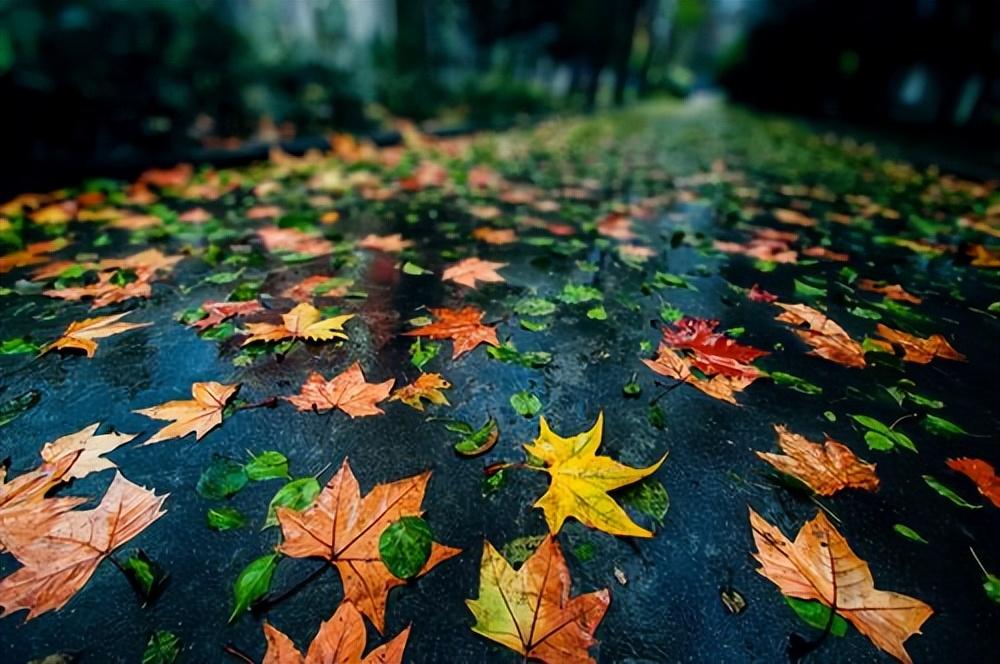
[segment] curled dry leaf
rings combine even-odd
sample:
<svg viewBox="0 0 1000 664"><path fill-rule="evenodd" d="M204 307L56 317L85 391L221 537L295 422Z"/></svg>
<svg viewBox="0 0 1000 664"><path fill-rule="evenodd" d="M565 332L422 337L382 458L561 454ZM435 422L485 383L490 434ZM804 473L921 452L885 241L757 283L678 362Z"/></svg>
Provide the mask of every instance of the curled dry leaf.
<svg viewBox="0 0 1000 664"><path fill-rule="evenodd" d="M523 447L528 453L544 462L546 471L552 480L547 491L533 506L543 509L550 532L557 535L567 517L573 517L585 525L616 535L642 537L652 537L652 533L634 523L624 510L609 496L608 492L641 480L656 471L666 458L666 454L654 464L646 468L631 468L608 457L595 454L601 443L603 430L603 411L591 429L566 439L552 432L543 416L540 420L540 432L538 438Z"/></svg>
<svg viewBox="0 0 1000 664"><path fill-rule="evenodd" d="M86 584L101 562L117 548L135 537L164 514L161 508L166 496L156 496L153 492L130 482L119 473L115 477L100 504L92 510L68 511L54 517L44 513L44 502L35 503L39 508L38 519L34 522L28 517L21 517L18 528L6 538L5 543L9 551L22 566L0 581L0 604L6 614L28 609L27 620L62 607Z"/></svg>
<svg viewBox="0 0 1000 664"><path fill-rule="evenodd" d="M183 437L193 432L198 440L222 422L224 409L239 388L239 384L229 385L212 382L198 382L191 385L193 400L179 400L171 401L149 408L133 411L151 418L163 420L172 420L172 423L164 427L142 445L147 445L175 438Z"/></svg>
<svg viewBox="0 0 1000 664"><path fill-rule="evenodd" d="M968 458L947 459L948 467L964 475L974 482L979 492L993 503L996 507L1000 508L1000 478L991 464L982 459Z"/></svg>
<svg viewBox="0 0 1000 664"><path fill-rule="evenodd" d="M548 535L519 569L515 570L489 542L485 542L480 569L479 597L465 602L477 621L472 630L521 654L524 658L552 664L589 664L594 662L588 651L596 642L593 636L609 605L610 599L607 588L570 598L571 580L560 545Z"/></svg>
<svg viewBox="0 0 1000 664"><path fill-rule="evenodd" d="M446 268L442 275L442 281L450 281L471 288L477 288L476 282L493 283L505 282L505 278L495 270L505 267L506 263L487 261L474 256L462 260Z"/></svg>
<svg viewBox="0 0 1000 664"><path fill-rule="evenodd" d="M329 620L322 623L305 656L297 649L289 637L265 621L263 628L268 647L261 664L401 664L410 630L409 626L385 644L375 649L366 656L362 657L367 640L366 632L361 612L349 601L343 601Z"/></svg>
<svg viewBox="0 0 1000 664"><path fill-rule="evenodd" d="M432 404L441 405L450 405L442 390L451 388L451 384L438 373L422 373L413 382L394 391L390 400L398 400L419 411L424 411L424 406L421 399L425 399Z"/></svg>
<svg viewBox="0 0 1000 664"><path fill-rule="evenodd" d="M104 338L130 330L149 326L153 323L141 323L117 322L132 312L125 312L120 314L96 317L72 322L66 329L61 337L46 346L41 350L42 354L57 349L76 349L84 351L88 358L92 358L98 347L95 339Z"/></svg>
<svg viewBox="0 0 1000 664"><path fill-rule="evenodd" d="M749 515L757 551L754 556L762 566L757 572L777 585L784 595L800 599L819 601L850 622L878 647L906 664L913 664L903 645L933 613L932 608L920 600L894 592L877 590L867 564L852 551L844 538L821 511L801 528L794 542L789 541L782 532L751 509Z"/></svg>
<svg viewBox="0 0 1000 664"><path fill-rule="evenodd" d="M466 307L459 310L443 308L429 308L437 321L405 333L404 336L416 336L434 339L451 339L453 343L453 359L472 350L483 342L496 347L500 346L496 333L496 327L483 325L481 321L485 313L474 307Z"/></svg>
<svg viewBox="0 0 1000 664"><path fill-rule="evenodd" d="M673 349L685 349L692 352L691 365L709 376L717 375L754 380L760 376L760 371L749 363L770 353L740 343L722 333L714 332L719 321L688 318L681 319L675 326L663 329L663 342Z"/></svg>
<svg viewBox="0 0 1000 664"><path fill-rule="evenodd" d="M736 393L741 392L752 383L753 379L745 377L732 377L718 374L708 379L701 378L692 373L688 360L673 351L666 344L661 343L658 349L657 357L653 360L647 359L642 360L645 365L658 374L687 383L711 397L725 401L734 405L738 405L735 398Z"/></svg>
<svg viewBox="0 0 1000 664"><path fill-rule="evenodd" d="M795 333L806 343L813 348L811 353L845 366L856 368L866 367L862 346L850 337L844 329L824 314L806 305L774 302L785 311L777 316L776 320L796 326ZM797 328L804 325L804 329Z"/></svg>
<svg viewBox="0 0 1000 664"><path fill-rule="evenodd" d="M856 286L861 290L881 294L888 298L893 300L907 302L913 304L921 304L923 300L919 297L915 296L908 292L899 284L882 284L870 279L859 279Z"/></svg>
<svg viewBox="0 0 1000 664"><path fill-rule="evenodd" d="M325 341L335 339L348 339L347 334L343 332L343 325L349 320L353 318L355 314L344 314L321 320L323 314L309 303L301 303L282 316L282 324L266 323L247 323L247 329L250 333L249 337L243 341L243 346L258 341L273 342L291 338L318 341Z"/></svg>
<svg viewBox="0 0 1000 664"><path fill-rule="evenodd" d="M68 473L82 453L76 452L61 456L51 463L46 463L5 483L0 483L0 552L6 551L6 542L17 530L22 519L26 520L31 528L37 529L43 517L53 518L86 502L86 498L76 497L45 497L51 490L61 484L69 481Z"/></svg>
<svg viewBox="0 0 1000 664"><path fill-rule="evenodd" d="M264 308L255 300L241 302L229 302L205 301L200 308L207 314L205 317L191 323L189 326L202 330L215 326L230 318L240 316L246 316L262 312Z"/></svg>
<svg viewBox="0 0 1000 664"><path fill-rule="evenodd" d="M319 372L312 372L302 386L299 394L282 398L290 402L302 411L313 410L320 412L338 408L352 417L371 416L385 412L375 405L386 399L394 383L394 378L380 383L367 383L359 362L355 362L345 371L327 382Z"/></svg>
<svg viewBox="0 0 1000 664"><path fill-rule="evenodd" d="M129 434L113 432L96 436L96 432L100 425L99 421L75 433L64 436L45 444L41 451L41 457L48 464L58 464L62 458L73 458L73 462L63 476L63 481L82 478L91 473L116 468L115 464L102 456L135 439L137 434Z"/></svg>
<svg viewBox="0 0 1000 664"><path fill-rule="evenodd" d="M965 356L955 350L941 334L934 334L927 338L922 338L891 328L880 323L876 327L877 334L887 340L891 344L900 346L904 352L903 360L920 364L926 364L935 358L947 359L957 361L965 361Z"/></svg>
<svg viewBox="0 0 1000 664"><path fill-rule="evenodd" d="M828 437L823 444L813 442L781 425L774 425L779 444L784 454L757 452L757 456L766 461L779 471L787 474L806 484L816 494L830 496L844 488L852 488L874 491L879 487L879 479L875 473L875 464L866 463L860 459L846 446Z"/></svg>
<svg viewBox="0 0 1000 664"><path fill-rule="evenodd" d="M341 576L346 600L350 601L371 620L380 633L384 631L386 603L390 590L407 582L392 575L381 560L379 552L379 540L384 529L404 516L422 516L421 507L430 472L375 486L365 497L361 496L360 487L346 459L338 472L328 482L311 507L301 512L281 507L276 512L284 539L279 552L294 558L322 558L335 566ZM424 575L441 562L460 553L459 549L448 547L434 542L429 557L417 576Z"/></svg>

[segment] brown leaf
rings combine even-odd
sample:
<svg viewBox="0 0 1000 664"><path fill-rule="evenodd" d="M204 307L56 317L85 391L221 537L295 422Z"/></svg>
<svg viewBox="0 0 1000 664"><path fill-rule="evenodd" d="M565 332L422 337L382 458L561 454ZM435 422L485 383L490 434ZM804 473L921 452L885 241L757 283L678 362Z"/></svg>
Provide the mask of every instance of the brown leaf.
<svg viewBox="0 0 1000 664"><path fill-rule="evenodd" d="M4 609L3 616L24 609L29 611L26 621L62 607L86 584L101 562L117 548L133 538L164 514L161 508L166 495L161 496L130 482L118 472L98 507L93 509L65 512L54 518L40 511L36 529L26 527L23 519L15 537L6 539L8 550L23 566L0 581L0 604Z"/></svg>
<svg viewBox="0 0 1000 664"><path fill-rule="evenodd" d="M217 325L232 317L253 315L264 311L264 307L256 300L241 302L229 302L207 301L203 302L200 308L207 314L205 317L191 323L190 326L199 330L203 330Z"/></svg>
<svg viewBox="0 0 1000 664"><path fill-rule="evenodd" d="M84 351L88 358L93 358L99 344L93 340L110 336L134 329L150 326L153 323L138 323L116 322L132 312L125 312L119 314L98 317L72 322L65 330L62 337L45 346L41 352L43 354L55 349L78 349Z"/></svg>
<svg viewBox="0 0 1000 664"><path fill-rule="evenodd" d="M338 408L352 417L372 416L384 413L376 404L386 399L394 383L394 378L381 383L367 383L359 362L355 362L345 371L327 382L319 372L312 372L302 386L299 394L282 398L294 404L298 410L306 411L310 410L323 411Z"/></svg>
<svg viewBox="0 0 1000 664"><path fill-rule="evenodd" d="M879 487L879 480L875 472L875 464L864 463L846 446L828 437L823 444L815 443L781 425L774 425L783 454L756 452L757 456L771 464L779 471L789 475L804 483L818 495L831 496L842 489L851 488L874 491Z"/></svg>
<svg viewBox="0 0 1000 664"><path fill-rule="evenodd" d="M103 456L134 439L138 435L113 432L99 435L95 435L101 423L95 423L75 433L64 436L45 444L41 451L41 457L47 464L58 464L62 458L72 457L74 461L63 476L63 481L82 478L91 473L116 468L115 464Z"/></svg>
<svg viewBox="0 0 1000 664"><path fill-rule="evenodd" d="M193 400L180 400L170 401L153 407L132 411L152 418L173 421L142 444L147 445L195 433L197 441L222 422L224 409L239 388L239 384L229 385L212 382L195 382L191 388Z"/></svg>
<svg viewBox="0 0 1000 664"><path fill-rule="evenodd" d="M444 308L429 308L430 311L438 321L404 333L404 336L414 336L427 337L433 339L453 339L453 359L476 348L482 342L496 347L500 345L496 335L496 328L480 323L484 313L474 307L466 307L459 310L455 310Z"/></svg>
<svg viewBox="0 0 1000 664"><path fill-rule="evenodd" d="M777 320L796 326L804 325L806 329L796 329L795 333L806 343L813 348L811 353L845 366L856 368L866 367L862 346L851 338L844 329L824 314L806 305L774 302L785 311L776 317Z"/></svg>
<svg viewBox="0 0 1000 664"><path fill-rule="evenodd" d="M505 282L505 278L495 271L506 266L506 263L495 262L482 260L477 257L469 257L446 268L442 275L442 281L450 281L471 288L477 288L476 282L495 283Z"/></svg>
<svg viewBox="0 0 1000 664"><path fill-rule="evenodd" d="M435 405L450 405L442 390L451 388L451 384L438 373L422 373L413 382L394 391L390 400L399 400L419 411L424 411L424 406L421 399L425 399Z"/></svg>
<svg viewBox="0 0 1000 664"><path fill-rule="evenodd" d="M5 273L15 268L45 263L50 260L49 254L63 248L69 244L65 239L56 239L28 244L24 249L13 252L0 257L0 274Z"/></svg>
<svg viewBox="0 0 1000 664"><path fill-rule="evenodd" d="M287 636L265 621L263 629L267 642L267 650L261 664L400 664L410 630L409 626L385 644L375 649L362 659L367 637L362 615L350 601L345 601L340 604L332 617L321 625L304 658Z"/></svg>
<svg viewBox="0 0 1000 664"><path fill-rule="evenodd" d="M911 635L920 632L920 627L933 613L932 608L920 600L893 592L877 590L867 563L856 556L845 540L821 511L801 528L794 542L790 542L783 533L751 509L750 520L757 551L753 556L763 565L757 572L777 585L784 595L805 600L816 600L829 607L851 623L878 647L906 664L913 664L903 645Z"/></svg>
<svg viewBox="0 0 1000 664"><path fill-rule="evenodd" d="M955 350L941 334L934 334L927 338L918 337L889 327L879 323L876 327L877 334L887 340L892 344L900 346L904 351L904 360L925 365L935 358L939 358L965 362L965 356Z"/></svg>
<svg viewBox="0 0 1000 664"><path fill-rule="evenodd" d="M43 295L72 301L76 301L87 298L93 298L92 308L97 308L111 304L122 302L134 298L148 298L152 296L151 280L154 275L154 270L142 267L133 268L135 279L120 285L112 282L118 269L108 269L99 273L97 282L81 286L44 290Z"/></svg>
<svg viewBox="0 0 1000 664"><path fill-rule="evenodd" d="M642 359L643 363L656 373L687 383L711 397L725 401L734 405L738 405L735 398L735 394L742 391L755 380L744 376L733 377L720 374L715 375L708 379L702 379L692 373L688 361L672 350L666 344L660 343L657 356L654 360Z"/></svg>
<svg viewBox="0 0 1000 664"><path fill-rule="evenodd" d="M913 295L908 292L899 284L882 284L870 279L859 279L856 286L861 290L881 294L890 299L898 301L902 301L914 304L921 304L923 300L919 297Z"/></svg>
<svg viewBox="0 0 1000 664"><path fill-rule="evenodd" d="M310 508L301 512L281 507L276 512L284 539L279 552L294 558L312 557L327 560L337 568L343 582L345 598L371 620L380 633L384 631L386 601L390 590L406 582L391 574L381 560L378 549L380 537L385 528L405 516L420 516L422 503L430 472L376 486L362 499L359 485L346 459L339 471L329 481ZM441 562L460 553L459 549L444 546L434 542L430 556L418 576L425 574Z"/></svg>

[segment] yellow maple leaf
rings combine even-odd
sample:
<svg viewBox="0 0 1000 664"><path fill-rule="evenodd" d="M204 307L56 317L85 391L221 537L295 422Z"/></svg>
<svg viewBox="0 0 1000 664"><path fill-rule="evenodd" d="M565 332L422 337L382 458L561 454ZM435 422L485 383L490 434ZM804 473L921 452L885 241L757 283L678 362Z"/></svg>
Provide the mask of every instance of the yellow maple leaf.
<svg viewBox="0 0 1000 664"><path fill-rule="evenodd" d="M122 318L132 312L126 312L118 314L98 317L72 322L66 329L61 337L43 348L42 354L57 349L78 349L84 351L88 358L92 358L98 347L97 339L115 335L130 330L149 326L153 323L139 323L117 322Z"/></svg>
<svg viewBox="0 0 1000 664"><path fill-rule="evenodd" d="M301 303L282 316L282 324L266 323L248 323L247 328L251 335L244 341L243 345L258 341L279 341L289 338L296 338L317 341L325 341L338 338L347 340L348 336L343 331L343 325L355 315L346 314L323 319L320 311L309 303Z"/></svg>
<svg viewBox="0 0 1000 664"><path fill-rule="evenodd" d="M568 438L561 437L550 429L544 417L540 421L540 434L536 440L523 446L528 453L544 462L546 471L551 477L550 489L533 505L542 509L551 533L557 534L566 518L572 516L584 524L615 535L643 537L652 537L652 533L634 523L622 508L606 492L637 482L655 472L666 458L666 453L655 464L643 469L626 466L606 456L597 456L596 452L602 441L603 411L591 429Z"/></svg>

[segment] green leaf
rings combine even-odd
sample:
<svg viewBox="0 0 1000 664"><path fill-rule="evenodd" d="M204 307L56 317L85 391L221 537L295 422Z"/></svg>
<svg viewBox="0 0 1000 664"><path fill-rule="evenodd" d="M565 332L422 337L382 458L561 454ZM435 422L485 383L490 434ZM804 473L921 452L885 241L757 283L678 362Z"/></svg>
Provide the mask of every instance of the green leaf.
<svg viewBox="0 0 1000 664"><path fill-rule="evenodd" d="M522 318L518 320L521 328L531 332L535 332L542 331L548 328L549 324L545 322L539 322Z"/></svg>
<svg viewBox="0 0 1000 664"><path fill-rule="evenodd" d="M542 298L526 298L521 300L514 305L514 312L520 315L537 316L544 316L552 314L556 311L556 305L550 301Z"/></svg>
<svg viewBox="0 0 1000 664"><path fill-rule="evenodd" d="M421 369L439 354L440 344L429 342L423 342L418 338L409 348L410 358L411 362L416 368Z"/></svg>
<svg viewBox="0 0 1000 664"><path fill-rule="evenodd" d="M0 355L6 355L36 353L41 349L40 345L23 337L17 337L0 341Z"/></svg>
<svg viewBox="0 0 1000 664"><path fill-rule="evenodd" d="M659 315L662 320L667 323L676 323L684 316L683 312L679 309L668 303L663 303L659 311Z"/></svg>
<svg viewBox="0 0 1000 664"><path fill-rule="evenodd" d="M925 544L929 543L921 535L911 528L902 524L895 524L892 529L900 535L913 541Z"/></svg>
<svg viewBox="0 0 1000 664"><path fill-rule="evenodd" d="M502 547L500 551L503 557L512 565L519 565L528 559L545 539L546 535L529 535L516 538L508 542Z"/></svg>
<svg viewBox="0 0 1000 664"><path fill-rule="evenodd" d="M986 572L983 587L986 593L987 597L995 603L1000 604L1000 577Z"/></svg>
<svg viewBox="0 0 1000 664"><path fill-rule="evenodd" d="M246 524L246 519L243 514L234 508L226 506L210 508L207 512L206 517L208 527L219 532L241 528Z"/></svg>
<svg viewBox="0 0 1000 664"><path fill-rule="evenodd" d="M827 296L827 290L824 288L820 288L812 286L798 279L794 279L794 290L795 294L805 299L818 298L822 298Z"/></svg>
<svg viewBox="0 0 1000 664"><path fill-rule="evenodd" d="M240 573L233 585L234 608L229 618L229 623L233 621L250 607L253 602L261 598L269 591L274 572L280 557L278 553L270 553L260 557L248 564Z"/></svg>
<svg viewBox="0 0 1000 664"><path fill-rule="evenodd" d="M278 524L276 513L277 507L284 507L297 511L301 511L309 507L321 491L321 486L315 477L305 477L292 480L279 489L269 503L267 514L264 525L265 528Z"/></svg>
<svg viewBox="0 0 1000 664"><path fill-rule="evenodd" d="M892 439L876 431L866 431L864 437L864 438L870 449L878 451L890 451L894 449L895 445Z"/></svg>
<svg viewBox="0 0 1000 664"><path fill-rule="evenodd" d="M151 636L143 653L142 660L142 664L173 664L179 655L181 643L178 637L169 631L157 630Z"/></svg>
<svg viewBox="0 0 1000 664"><path fill-rule="evenodd" d="M499 435L499 429L495 420L491 417L481 428L473 432L454 445L455 452L463 456L475 456L484 453L493 447L497 442Z"/></svg>
<svg viewBox="0 0 1000 664"><path fill-rule="evenodd" d="M121 563L121 568L133 589L141 599L144 606L156 599L165 589L169 576L159 564L152 560L141 550L137 551Z"/></svg>
<svg viewBox="0 0 1000 664"><path fill-rule="evenodd" d="M413 516L404 516L386 528L379 537L379 555L388 570L397 578L408 579L417 575L427 562L431 552L433 537L432 531L422 518Z"/></svg>
<svg viewBox="0 0 1000 664"><path fill-rule="evenodd" d="M289 462L287 457L279 452L275 451L265 451L260 454L255 456L251 454L252 460L244 467L249 480L258 481L277 478L287 478Z"/></svg>
<svg viewBox="0 0 1000 664"><path fill-rule="evenodd" d="M784 372L776 371L768 374L776 384L787 387L806 394L814 395L823 394L823 389L816 385L798 377Z"/></svg>
<svg viewBox="0 0 1000 664"><path fill-rule="evenodd" d="M917 448L911 439L903 433L893 430L875 419L864 415L850 415L851 418L869 430L865 434L865 439L872 450L887 451L899 446L917 453Z"/></svg>
<svg viewBox="0 0 1000 664"><path fill-rule="evenodd" d="M402 270L405 274L413 276L419 276L429 274L431 274L431 271L427 270L420 266L407 260L402 266Z"/></svg>
<svg viewBox="0 0 1000 664"><path fill-rule="evenodd" d="M636 379L636 375L634 373L629 381L623 385L622 391L625 398L637 398L641 393L641 386Z"/></svg>
<svg viewBox="0 0 1000 664"><path fill-rule="evenodd" d="M594 320L607 320L608 315L603 305L599 305L589 309L586 313L587 317Z"/></svg>
<svg viewBox="0 0 1000 664"><path fill-rule="evenodd" d="M590 286L578 284L567 283L564 287L561 293L557 296L560 301L569 304L576 304L603 300L603 295L601 291Z"/></svg>
<svg viewBox="0 0 1000 664"><path fill-rule="evenodd" d="M243 465L231 459L216 455L212 462L202 473L198 481L196 489L201 496L210 499L222 499L230 497L242 489L248 483L248 477Z"/></svg>
<svg viewBox="0 0 1000 664"><path fill-rule="evenodd" d="M921 422L924 429L935 435L950 437L964 435L968 435L968 432L961 427L946 419L930 414L926 414Z"/></svg>
<svg viewBox="0 0 1000 664"><path fill-rule="evenodd" d="M647 410L647 419L654 428L662 430L666 427L666 416L659 404L651 404Z"/></svg>
<svg viewBox="0 0 1000 664"><path fill-rule="evenodd" d="M621 500L631 507L654 520L659 526L663 526L663 520L669 508L670 503L668 494L662 483L654 478L648 477L638 483L631 485L620 494Z"/></svg>
<svg viewBox="0 0 1000 664"><path fill-rule="evenodd" d="M524 417L534 417L541 409L542 405L539 399L533 394L525 390L513 394L510 398L510 404L518 414Z"/></svg>
<svg viewBox="0 0 1000 664"><path fill-rule="evenodd" d="M940 495L948 499L956 505L968 509L979 509L983 506L969 503L947 486L932 476L930 475L923 475L924 481Z"/></svg>
<svg viewBox="0 0 1000 664"><path fill-rule="evenodd" d="M684 278L677 275L657 271L654 275L651 285L658 289L669 287L680 288L691 290L697 290L689 281Z"/></svg>
<svg viewBox="0 0 1000 664"><path fill-rule="evenodd" d="M831 609L818 601L812 600L803 600L785 596L785 601L802 620L810 626L820 630L826 629L827 624L830 623L830 634L837 637L843 637L847 634L848 623L844 618L834 613L831 620Z"/></svg>
<svg viewBox="0 0 1000 664"><path fill-rule="evenodd" d="M498 347L491 346L487 346L487 353L489 357L505 363L516 364L530 368L539 368L550 363L552 359L551 353L541 351L519 352L511 341L506 341Z"/></svg>
<svg viewBox="0 0 1000 664"><path fill-rule="evenodd" d="M37 404L41 397L41 393L35 390L29 390L20 395L0 404L0 426L6 425Z"/></svg>

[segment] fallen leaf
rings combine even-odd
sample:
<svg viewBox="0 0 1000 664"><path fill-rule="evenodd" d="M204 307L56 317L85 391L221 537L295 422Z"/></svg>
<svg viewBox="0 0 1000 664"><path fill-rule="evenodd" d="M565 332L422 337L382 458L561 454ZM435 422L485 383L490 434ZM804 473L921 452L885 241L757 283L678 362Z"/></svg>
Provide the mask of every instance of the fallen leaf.
<svg viewBox="0 0 1000 664"><path fill-rule="evenodd" d="M773 216L780 222L785 224L806 227L812 227L816 226L818 222L814 219L798 211L785 208L777 208L772 211Z"/></svg>
<svg viewBox="0 0 1000 664"><path fill-rule="evenodd" d="M8 272L15 268L45 263L50 260L50 254L63 248L69 244L65 239L56 239L33 243L26 245L24 249L0 256L0 274Z"/></svg>
<svg viewBox="0 0 1000 664"><path fill-rule="evenodd" d="M964 475L974 482L979 492L993 503L996 507L1000 508L1000 478L991 464L981 459L969 458L947 459L948 467Z"/></svg>
<svg viewBox="0 0 1000 664"><path fill-rule="evenodd" d="M499 229L488 227L478 227L472 231L472 237L486 243L496 245L502 245L516 242L517 236L513 229Z"/></svg>
<svg viewBox="0 0 1000 664"><path fill-rule="evenodd" d="M921 304L923 300L919 297L913 295L908 292L899 284L882 284L870 279L859 279L856 286L861 290L881 294L890 299L898 301L902 301L914 304Z"/></svg>
<svg viewBox="0 0 1000 664"><path fill-rule="evenodd" d="M751 301L769 303L777 301L779 297L759 287L755 282L748 292L748 297Z"/></svg>
<svg viewBox="0 0 1000 664"><path fill-rule="evenodd" d="M921 338L889 327L879 323L876 327L877 334L887 340L892 344L900 346L904 351L903 360L920 364L926 364L935 358L939 358L965 362L965 356L957 352L941 334L934 334L927 338Z"/></svg>
<svg viewBox="0 0 1000 664"><path fill-rule="evenodd" d="M850 622L878 647L906 664L913 664L904 647L904 642L912 635L920 632L920 627L933 613L932 608L920 600L901 594L875 589L873 578L867 564L855 555L845 540L821 511L801 528L794 542L790 542L783 533L751 509L750 520L757 551L754 556L762 566L757 572L777 585L784 595L805 600L817 600Z"/></svg>
<svg viewBox="0 0 1000 664"><path fill-rule="evenodd" d="M305 302L317 296L330 297L341 297L348 293L348 285L332 285L336 282L334 277L323 275L313 275L282 291L282 295L298 302ZM317 293L317 289L328 282L331 282L331 288L326 288Z"/></svg>
<svg viewBox="0 0 1000 664"><path fill-rule="evenodd" d="M333 247L331 242L320 236L304 232L294 228L280 228L272 226L258 229L257 234L266 248L269 252L282 251L317 256L329 254Z"/></svg>
<svg viewBox="0 0 1000 664"><path fill-rule="evenodd" d="M388 526L405 516L420 516L422 503L430 472L376 486L362 499L359 485L346 459L339 471L331 478L311 507L301 512L283 507L275 511L285 539L278 551L293 558L320 558L328 561L338 569L344 586L344 596L371 620L380 633L384 632L386 602L390 591L406 582L392 575L381 560L379 553L379 538ZM424 575L441 562L458 554L460 550L434 542L429 558L417 576Z"/></svg>
<svg viewBox="0 0 1000 664"><path fill-rule="evenodd" d="M746 377L733 377L717 374L708 379L701 378L692 373L688 361L672 350L666 344L661 343L658 349L657 357L653 360L647 359L642 360L644 364L656 373L687 383L711 397L725 401L734 405L738 405L735 398L736 393L741 392L754 381Z"/></svg>
<svg viewBox="0 0 1000 664"><path fill-rule="evenodd" d="M476 282L495 283L505 282L505 280L496 270L506 266L506 263L486 261L473 256L462 260L446 268L442 275L442 281L450 281L471 288L477 288Z"/></svg>
<svg viewBox="0 0 1000 664"><path fill-rule="evenodd" d="M399 400L419 411L423 411L424 407L421 399L425 399L435 405L450 405L442 390L451 388L451 384L438 373L421 373L413 382L394 391L390 400Z"/></svg>
<svg viewBox="0 0 1000 664"><path fill-rule="evenodd" d="M191 390L194 400L180 400L170 401L153 407L132 411L151 418L163 420L172 420L172 423L162 428L142 445L148 445L170 439L183 437L193 432L198 440L222 422L224 409L239 388L239 384L229 385L212 382L197 382L192 384Z"/></svg>
<svg viewBox="0 0 1000 664"><path fill-rule="evenodd" d="M806 305L774 302L785 311L777 316L776 320L796 326L806 325L805 329L795 329L796 334L813 349L811 353L845 366L856 368L866 367L862 346L851 338L843 328L824 314Z"/></svg>
<svg viewBox="0 0 1000 664"><path fill-rule="evenodd" d="M87 298L92 298L92 308L97 308L125 301L134 298L148 298L152 296L151 280L155 273L153 269L142 267L131 268L135 278L122 284L118 283L118 268L110 268L98 273L98 281L84 286L76 286L57 289L50 289L43 291L43 295L72 301L76 301Z"/></svg>
<svg viewBox="0 0 1000 664"><path fill-rule="evenodd" d="M610 213L597 223L596 228L599 234L611 238L624 241L634 239L637 235L631 230L632 220L624 215L616 213Z"/></svg>
<svg viewBox="0 0 1000 664"><path fill-rule="evenodd" d="M241 302L229 302L207 301L203 302L200 308L207 314L205 317L191 323L190 326L199 330L203 330L217 325L232 317L246 316L262 312L265 310L257 300Z"/></svg>
<svg viewBox="0 0 1000 664"><path fill-rule="evenodd" d="M383 236L370 234L358 241L357 248L379 251L387 253L397 253L412 246L415 242L408 240L404 240L400 233Z"/></svg>
<svg viewBox="0 0 1000 664"><path fill-rule="evenodd" d="M98 344L95 339L103 338L134 329L150 326L153 323L138 323L116 322L132 312L126 312L118 314L98 317L72 322L66 329L61 337L43 348L41 354L58 349L78 349L84 351L88 358L92 358L98 348Z"/></svg>
<svg viewBox="0 0 1000 664"><path fill-rule="evenodd" d="M523 447L528 453L545 464L544 470L550 475L551 482L547 491L533 506L543 509L550 532L557 535L567 517L573 517L585 525L616 535L643 537L652 537L653 533L635 524L623 509L608 495L609 491L634 483L656 471L666 458L666 454L652 466L640 469L626 466L606 456L597 456L596 452L601 443L603 428L603 411L591 429L568 438L560 437L550 429L544 417L540 417L540 432L538 438Z"/></svg>
<svg viewBox="0 0 1000 664"><path fill-rule="evenodd" d="M453 359L472 350L483 342L496 347L500 346L495 327L488 326L481 323L484 313L474 307L466 307L459 310L443 308L432 308L428 309L438 321L404 333L404 336L416 336L434 339L453 339Z"/></svg>
<svg viewBox="0 0 1000 664"><path fill-rule="evenodd" d="M672 326L663 329L663 342L672 349L685 349L693 352L692 365L710 377L719 373L724 376L743 378L753 380L761 375L759 370L749 363L770 353L740 343L724 334L714 331L719 321L689 318L685 317Z"/></svg>
<svg viewBox="0 0 1000 664"><path fill-rule="evenodd" d="M517 570L487 541L484 546L480 569L479 596L465 602L477 621L472 631L520 653L523 658L554 664L589 664L595 662L587 650L596 644L593 634L603 618L611 600L607 588L570 598L571 580L560 545L548 535Z"/></svg>
<svg viewBox="0 0 1000 664"><path fill-rule="evenodd" d="M282 324L266 323L248 323L247 328L251 336L243 341L243 345L258 341L280 341L287 338L321 341L336 339L347 339L348 335L343 332L343 324L355 316L352 314L344 314L321 320L322 313L309 303L301 303L282 316Z"/></svg>
<svg viewBox="0 0 1000 664"><path fill-rule="evenodd" d="M756 452L757 456L771 464L779 471L792 476L805 484L818 495L830 496L845 488L853 488L871 491L876 491L880 483L875 471L875 464L864 463L846 446L828 437L823 444L815 443L781 425L773 425L783 454Z"/></svg>
<svg viewBox="0 0 1000 664"><path fill-rule="evenodd" d="M70 481L67 475L82 453L82 451L61 456L52 463L46 463L11 480L0 484L0 553L6 550L6 541L17 529L20 519L28 520L30 528L37 529L43 515L53 518L86 502L87 498L77 497L45 497L49 492L60 484Z"/></svg>
<svg viewBox="0 0 1000 664"><path fill-rule="evenodd" d="M86 584L101 562L117 548L135 537L165 513L160 509L167 495L160 496L129 481L118 472L100 503L95 509L65 512L53 518L41 512L37 530L29 528L23 519L16 535L5 540L8 550L22 566L0 581L0 605L5 615L24 609L28 610L27 620L62 607Z"/></svg>
<svg viewBox="0 0 1000 664"><path fill-rule="evenodd" d="M263 628L268 647L261 664L400 664L410 630L409 626L388 642L362 658L367 639L366 631L361 613L350 601L343 601L329 620L323 622L304 657L287 636L265 621Z"/></svg>
<svg viewBox="0 0 1000 664"><path fill-rule="evenodd" d="M138 435L113 432L99 435L95 435L101 423L95 423L75 433L64 436L45 444L41 451L41 457L48 464L58 464L63 458L72 457L74 461L62 477L62 481L82 478L91 473L116 468L115 464L103 456L134 439Z"/></svg>
<svg viewBox="0 0 1000 664"><path fill-rule="evenodd" d="M301 411L315 410L321 412L338 408L352 417L373 416L385 412L375 405L388 397L395 379L390 379L381 383L367 383L359 362L355 362L347 369L327 382L319 372L312 372L302 386L299 394L282 398L292 403Z"/></svg>

